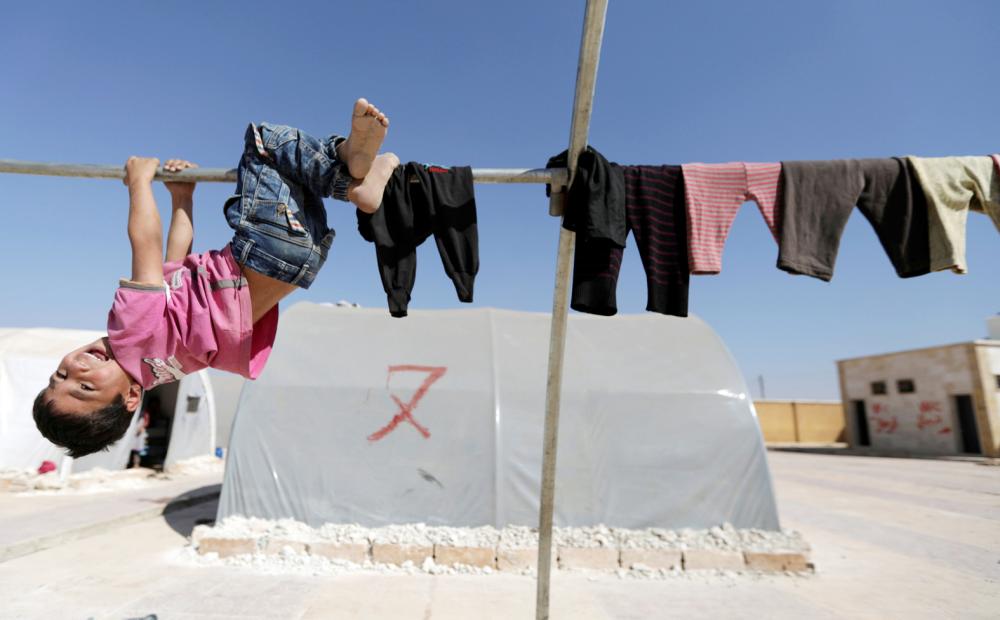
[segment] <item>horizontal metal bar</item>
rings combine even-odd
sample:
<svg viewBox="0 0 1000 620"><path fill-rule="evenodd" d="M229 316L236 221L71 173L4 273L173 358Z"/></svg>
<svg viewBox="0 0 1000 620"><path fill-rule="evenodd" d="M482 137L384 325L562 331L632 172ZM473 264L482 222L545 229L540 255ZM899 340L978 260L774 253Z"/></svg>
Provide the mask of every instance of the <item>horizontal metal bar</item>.
<svg viewBox="0 0 1000 620"><path fill-rule="evenodd" d="M564 168L540 169L501 169L473 168L472 173L474 181L478 183L534 183L562 185L568 185L568 170Z"/></svg>
<svg viewBox="0 0 1000 620"><path fill-rule="evenodd" d="M0 173L7 173L86 178L124 179L124 170L122 166L110 165L70 164L33 162L10 160L0 160ZM529 183L567 185L568 171L564 168L542 169L509 169L479 168L472 171L474 183ZM189 169L175 173L166 173L160 168L153 179L163 181L218 182L227 182L234 183L236 179L236 169L210 168Z"/></svg>
<svg viewBox="0 0 1000 620"><path fill-rule="evenodd" d="M121 180L125 178L124 168L120 165L69 164L55 163L33 162L10 160L0 160L0 172L7 173L86 178L116 179ZM158 168L155 180L170 180L200 182L236 182L236 169L208 168L202 168L190 169L175 173L164 173L162 168Z"/></svg>

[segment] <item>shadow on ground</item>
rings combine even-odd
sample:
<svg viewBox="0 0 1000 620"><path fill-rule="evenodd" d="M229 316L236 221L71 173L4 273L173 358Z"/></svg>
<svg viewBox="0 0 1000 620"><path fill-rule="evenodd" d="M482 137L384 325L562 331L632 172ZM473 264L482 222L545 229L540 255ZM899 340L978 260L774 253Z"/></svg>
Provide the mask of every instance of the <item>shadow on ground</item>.
<svg viewBox="0 0 1000 620"><path fill-rule="evenodd" d="M852 446L833 444L779 444L771 443L766 446L768 451L781 452L788 452L808 454L830 455L903 459L915 459L949 461L968 462L986 465L1000 464L1000 459L977 454L934 455L920 454L903 451L891 451L870 447Z"/></svg>
<svg viewBox="0 0 1000 620"><path fill-rule="evenodd" d="M217 513L221 484L216 484L193 489L170 500L165 507L163 517L166 523L176 532L184 536L190 536L191 532L196 525L203 524L213 524Z"/></svg>

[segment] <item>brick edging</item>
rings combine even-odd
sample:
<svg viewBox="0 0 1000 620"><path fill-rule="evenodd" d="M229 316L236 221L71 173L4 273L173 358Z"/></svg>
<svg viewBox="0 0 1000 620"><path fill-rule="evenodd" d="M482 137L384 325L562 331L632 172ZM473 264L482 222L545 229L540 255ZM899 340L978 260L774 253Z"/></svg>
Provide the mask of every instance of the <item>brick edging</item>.
<svg viewBox="0 0 1000 620"><path fill-rule="evenodd" d="M286 547L295 552L361 564L365 562L399 565L409 562L418 566L431 557L436 564L446 566L458 565L506 571L532 570L537 564L537 548L526 548L453 546L440 544L408 545L393 543L339 543L331 541L306 542L273 538L218 538L209 534L194 541L199 554L214 552L223 557L255 553L280 554ZM713 570L778 573L792 572L807 573L816 570L807 551L748 551L713 549L652 549L597 547L561 547L556 548L555 560L557 568L612 571L619 569L681 570L686 571Z"/></svg>

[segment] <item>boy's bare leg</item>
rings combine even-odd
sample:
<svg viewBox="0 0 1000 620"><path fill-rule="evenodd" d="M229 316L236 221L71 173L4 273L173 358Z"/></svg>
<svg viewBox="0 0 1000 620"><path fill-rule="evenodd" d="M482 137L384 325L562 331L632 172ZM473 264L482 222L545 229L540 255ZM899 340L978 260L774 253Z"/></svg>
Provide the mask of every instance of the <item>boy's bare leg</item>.
<svg viewBox="0 0 1000 620"><path fill-rule="evenodd" d="M386 185L394 170L400 163L398 157L391 153L384 153L375 158L367 175L361 180L353 180L348 187L347 197L361 211L367 213L374 213L380 206Z"/></svg>
<svg viewBox="0 0 1000 620"><path fill-rule="evenodd" d="M391 153L385 153L374 158L365 177L360 180L352 180L348 188L348 199L362 211L368 213L374 213L380 206L385 188L394 170L400 163L398 157ZM298 287L292 284L269 277L245 267L243 273L247 280L250 291L252 307L252 320L254 324L284 298L294 292Z"/></svg>
<svg viewBox="0 0 1000 620"><path fill-rule="evenodd" d="M376 157L365 179L352 181L348 189L348 198L358 209L371 214L379 208L386 185L394 170L399 164L398 157L390 152ZM247 279L250 291L252 307L252 319L254 324L284 298L294 292L298 286L266 276L248 268L243 268L243 274Z"/></svg>
<svg viewBox="0 0 1000 620"><path fill-rule="evenodd" d="M251 298L252 310L252 320L254 324L276 305L280 300L294 292L299 287L267 276L248 268L244 267L242 271L247 280Z"/></svg>
<svg viewBox="0 0 1000 620"><path fill-rule="evenodd" d="M338 154L341 160L347 163L348 169L352 177L359 179L365 178L369 171L385 137L390 120L372 104L362 97L355 102L352 116L351 133L347 140L338 147Z"/></svg>

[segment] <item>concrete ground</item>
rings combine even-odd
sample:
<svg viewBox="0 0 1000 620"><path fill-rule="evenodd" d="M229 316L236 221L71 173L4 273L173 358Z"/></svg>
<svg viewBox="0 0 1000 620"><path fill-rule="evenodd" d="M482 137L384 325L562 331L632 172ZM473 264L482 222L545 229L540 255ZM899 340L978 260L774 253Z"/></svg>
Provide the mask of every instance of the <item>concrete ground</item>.
<svg viewBox="0 0 1000 620"><path fill-rule="evenodd" d="M621 580L612 575L555 573L552 595L552 618L797 618L1000 618L1000 468L965 462L854 457L773 452L769 454L783 527L801 530L812 546L819 573L811 577L686 575L655 581ZM205 503L0 563L0 618L124 619L156 614L160 620L204 618L346 618L401 619L534 618L535 581L528 577L507 575L473 576L384 575L367 572L341 576L269 575L233 567L202 567L180 560L179 551L196 518L214 515L214 503ZM0 531L6 519L0 511Z"/></svg>
<svg viewBox="0 0 1000 620"><path fill-rule="evenodd" d="M98 493L45 493L30 495L11 493L0 493L0 562L90 535L103 532L113 527L146 519L161 514L167 506L179 507L208 496L218 495L222 480L221 472L194 475L182 475L147 482L142 488Z"/></svg>

